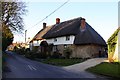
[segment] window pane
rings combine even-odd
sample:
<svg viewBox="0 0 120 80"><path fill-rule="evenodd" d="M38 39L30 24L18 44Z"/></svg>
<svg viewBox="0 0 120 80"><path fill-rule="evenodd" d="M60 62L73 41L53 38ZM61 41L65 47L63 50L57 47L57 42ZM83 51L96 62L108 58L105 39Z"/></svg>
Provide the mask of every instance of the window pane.
<svg viewBox="0 0 120 80"><path fill-rule="evenodd" d="M66 41L69 41L70 40L70 36L66 36Z"/></svg>
<svg viewBox="0 0 120 80"><path fill-rule="evenodd" d="M57 40L57 38L54 38L54 42L58 41Z"/></svg>

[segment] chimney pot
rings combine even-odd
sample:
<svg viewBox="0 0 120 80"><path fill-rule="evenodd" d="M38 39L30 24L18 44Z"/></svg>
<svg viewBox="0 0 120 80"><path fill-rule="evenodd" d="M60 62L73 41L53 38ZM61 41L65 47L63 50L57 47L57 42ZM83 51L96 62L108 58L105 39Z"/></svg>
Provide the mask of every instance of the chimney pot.
<svg viewBox="0 0 120 80"><path fill-rule="evenodd" d="M82 18L81 21L81 29L85 29L86 27L86 22L85 18Z"/></svg>
<svg viewBox="0 0 120 80"><path fill-rule="evenodd" d="M46 23L43 23L43 29L47 28L46 27Z"/></svg>
<svg viewBox="0 0 120 80"><path fill-rule="evenodd" d="M56 24L59 24L60 22L60 18L56 18Z"/></svg>

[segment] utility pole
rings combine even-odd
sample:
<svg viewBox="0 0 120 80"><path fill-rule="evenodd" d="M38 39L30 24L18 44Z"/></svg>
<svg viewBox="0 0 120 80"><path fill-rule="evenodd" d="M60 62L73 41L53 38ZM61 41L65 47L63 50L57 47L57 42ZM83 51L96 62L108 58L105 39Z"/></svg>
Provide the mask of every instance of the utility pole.
<svg viewBox="0 0 120 80"><path fill-rule="evenodd" d="M27 30L25 30L25 44L26 42L26 36Z"/></svg>

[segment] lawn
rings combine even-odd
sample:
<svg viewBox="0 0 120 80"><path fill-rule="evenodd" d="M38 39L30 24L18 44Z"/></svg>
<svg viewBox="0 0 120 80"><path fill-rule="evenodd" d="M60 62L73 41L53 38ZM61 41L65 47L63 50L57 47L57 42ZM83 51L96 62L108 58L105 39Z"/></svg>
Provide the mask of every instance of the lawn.
<svg viewBox="0 0 120 80"><path fill-rule="evenodd" d="M88 70L85 70L90 72L99 74L113 77L117 77L120 78L120 63L110 63L104 62L102 63L97 65L93 67L86 69Z"/></svg>
<svg viewBox="0 0 120 80"><path fill-rule="evenodd" d="M40 62L53 65L60 66L67 66L72 65L78 63L80 63L86 60L84 59L45 59Z"/></svg>

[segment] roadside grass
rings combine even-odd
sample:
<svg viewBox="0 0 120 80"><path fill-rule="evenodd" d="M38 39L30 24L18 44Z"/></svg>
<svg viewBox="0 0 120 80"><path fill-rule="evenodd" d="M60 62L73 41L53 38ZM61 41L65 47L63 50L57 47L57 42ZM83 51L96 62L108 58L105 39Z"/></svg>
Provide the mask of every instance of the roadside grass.
<svg viewBox="0 0 120 80"><path fill-rule="evenodd" d="M80 63L86 60L87 59L55 59L49 58L51 59L46 59L39 61L46 64L48 64L58 66L67 66L75 64Z"/></svg>
<svg viewBox="0 0 120 80"><path fill-rule="evenodd" d="M117 63L112 63L104 62L102 63L97 65L93 67L86 69L86 71L99 74L102 75L113 77L120 78L120 63L115 62Z"/></svg>

